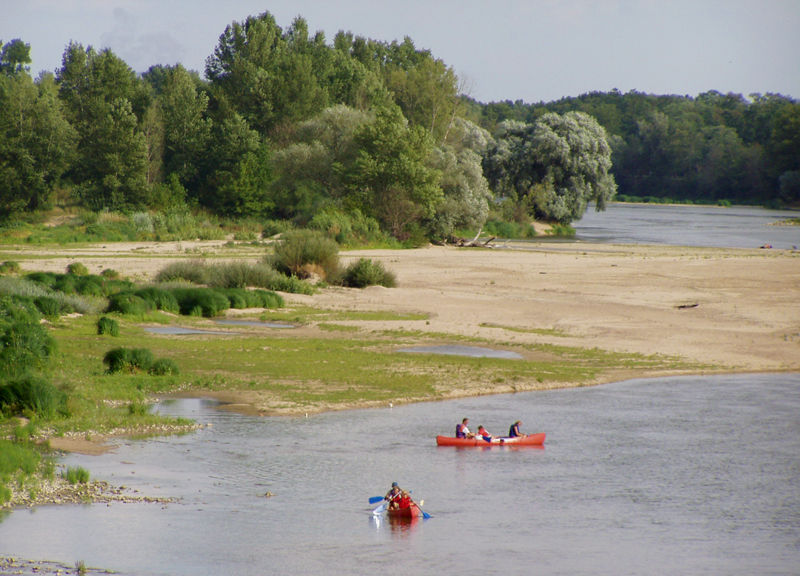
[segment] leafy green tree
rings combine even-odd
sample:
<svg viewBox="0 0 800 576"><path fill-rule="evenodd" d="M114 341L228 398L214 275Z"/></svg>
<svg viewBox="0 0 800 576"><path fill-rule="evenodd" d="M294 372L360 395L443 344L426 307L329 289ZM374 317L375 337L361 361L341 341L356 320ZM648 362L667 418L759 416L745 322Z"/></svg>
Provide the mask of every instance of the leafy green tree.
<svg viewBox="0 0 800 576"><path fill-rule="evenodd" d="M441 175L439 171L428 166L434 144L430 134L419 126L409 126L399 109L393 108L377 110L375 122L362 126L354 136L358 152L355 161L346 169L345 178L348 187L347 202L351 207L360 209L365 215L377 217L391 234L400 239L407 237L407 226L421 219L431 217L444 196L439 182Z"/></svg>
<svg viewBox="0 0 800 576"><path fill-rule="evenodd" d="M611 173L611 150L604 130L592 117L580 112L570 112L562 116L552 113L544 115L533 125L507 121L501 124L494 144L487 152L485 166L488 178L496 194L509 196L515 203L525 205L532 217L567 224L582 217L589 202L595 202L597 211L602 210L616 192L616 184Z"/></svg>
<svg viewBox="0 0 800 576"><path fill-rule="evenodd" d="M213 54L206 61L206 75L212 85L255 130L265 135L281 123L306 119L327 105L327 93L321 86L315 73L313 51L320 47L308 40L306 22L299 17L285 34L270 13L266 12L256 17L250 16L243 23L234 22L225 29Z"/></svg>
<svg viewBox="0 0 800 576"><path fill-rule="evenodd" d="M199 159L206 147L210 138L212 121L206 115L209 100L206 94L197 90L193 78L180 64L167 71L163 80L162 90L158 98L164 129L164 162L167 173L177 175L182 183L196 181L198 175L197 164Z"/></svg>
<svg viewBox="0 0 800 576"><path fill-rule="evenodd" d="M26 65L31 63L30 52L30 45L25 43L20 39L14 39L4 45L0 39L0 46L3 46L0 50L0 74L11 76L23 73L29 73L30 67Z"/></svg>
<svg viewBox="0 0 800 576"><path fill-rule="evenodd" d="M75 171L78 195L85 204L94 210L108 209L115 210L139 209L147 205L149 190L147 184L148 161L145 135L137 129L137 120L129 101L121 98L109 104L94 102L105 113L97 112L94 121L86 127L81 150L81 157Z"/></svg>
<svg viewBox="0 0 800 576"><path fill-rule="evenodd" d="M27 73L20 72L9 76L0 76L0 214L6 216L18 210L35 210L45 207L53 189L68 166L75 146L75 133L64 117L51 75L44 75L36 85Z"/></svg>
<svg viewBox="0 0 800 576"><path fill-rule="evenodd" d="M78 158L69 175L76 184L78 195L85 204L95 210L106 208L115 209L141 208L148 203L148 176L151 166L148 156L148 140L140 129L139 118L144 116L149 104L147 91L130 68L107 48L98 52L90 47L84 50L80 44L71 43L64 52L62 68L56 74L59 85L59 95L65 106L68 118L79 134Z"/></svg>
<svg viewBox="0 0 800 576"><path fill-rule="evenodd" d="M317 116L298 125L294 133L295 142L276 152L273 157L276 178L272 186L275 203L275 218L291 218L301 215L309 219L316 208L330 201L338 202L344 199L346 188L342 175L355 160L357 153L355 135L360 128L374 120L374 115L341 105L336 105L325 110Z"/></svg>

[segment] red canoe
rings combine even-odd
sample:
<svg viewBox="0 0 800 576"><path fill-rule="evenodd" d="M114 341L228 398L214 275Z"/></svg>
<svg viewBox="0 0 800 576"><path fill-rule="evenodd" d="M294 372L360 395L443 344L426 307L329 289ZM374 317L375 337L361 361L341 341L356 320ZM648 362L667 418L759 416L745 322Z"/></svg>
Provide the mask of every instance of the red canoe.
<svg viewBox="0 0 800 576"><path fill-rule="evenodd" d="M409 506L404 508L394 509L387 509L386 513L388 517L395 518L419 518L423 517L423 513L421 509L414 503Z"/></svg>
<svg viewBox="0 0 800 576"><path fill-rule="evenodd" d="M540 446L544 444L545 438L545 433L540 433L525 436L510 438L506 437L502 438L493 438L490 443L481 438L464 439L447 436L437 436L437 446L456 446L467 447L478 446L482 447L497 446Z"/></svg>

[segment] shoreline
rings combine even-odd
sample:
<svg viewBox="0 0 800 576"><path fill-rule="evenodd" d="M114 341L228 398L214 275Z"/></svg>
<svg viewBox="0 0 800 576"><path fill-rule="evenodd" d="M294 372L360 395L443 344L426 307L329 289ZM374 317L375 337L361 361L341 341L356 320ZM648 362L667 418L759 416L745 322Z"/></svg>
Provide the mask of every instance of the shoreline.
<svg viewBox="0 0 800 576"><path fill-rule="evenodd" d="M604 384L638 378L745 373L800 372L800 252L781 250L551 242L489 249L429 246L410 250L361 250L340 253L343 265L362 257L380 262L398 277L398 288L371 287L363 290L329 287L312 296L282 294L288 307L308 307L336 311L371 311L415 315L425 319L393 320L337 320L333 323L357 331L330 333L328 337L347 338L349 334L415 332L445 343L479 341L489 346L517 350L530 361L539 361L546 346L607 353L672 359L676 368L623 365L598 367L592 380L578 382L522 380L505 382L461 380L447 387L437 387L428 398L391 398L393 405L416 402ZM25 271L63 271L67 264L79 261L93 271L112 268L127 277L147 282L167 263L188 258L253 261L261 258L264 248L245 245L223 247L223 241L188 243L124 243L79 247L21 247L15 256ZM214 398L225 403L220 408L265 416L293 417L336 410L385 407L387 401L279 404L264 391L187 389L177 395ZM97 450L109 435L82 432L71 439L50 439L53 448L83 452ZM291 338L305 338L316 328L300 328ZM118 435L143 435L149 431L118 431Z"/></svg>

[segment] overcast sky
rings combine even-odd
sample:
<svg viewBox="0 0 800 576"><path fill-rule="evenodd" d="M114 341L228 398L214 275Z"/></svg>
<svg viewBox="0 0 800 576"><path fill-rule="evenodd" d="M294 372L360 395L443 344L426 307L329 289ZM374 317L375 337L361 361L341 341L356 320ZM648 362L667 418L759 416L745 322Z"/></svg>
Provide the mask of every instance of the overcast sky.
<svg viewBox="0 0 800 576"><path fill-rule="evenodd" d="M64 49L70 40L98 48L109 47L139 73L154 64L181 64L202 73L206 57L212 53L226 25L269 10L284 29L299 15L306 19L310 31L324 30L329 43L339 29L385 42L410 36L418 48L426 48L470 82L472 96L482 102L522 99L527 102L549 101L592 91L633 90L656 94L695 95L710 90L745 94L770 92L800 98L800 0L256 0L0 0L0 38L4 43L16 37L31 45L32 73L59 68Z"/></svg>

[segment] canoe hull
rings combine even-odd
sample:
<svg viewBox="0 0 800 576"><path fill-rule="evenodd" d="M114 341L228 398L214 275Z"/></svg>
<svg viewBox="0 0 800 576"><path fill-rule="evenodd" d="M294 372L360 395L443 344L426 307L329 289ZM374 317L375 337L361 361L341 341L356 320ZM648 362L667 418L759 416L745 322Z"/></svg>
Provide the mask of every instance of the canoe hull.
<svg viewBox="0 0 800 576"><path fill-rule="evenodd" d="M526 436L511 438L493 438L491 442L487 442L481 438L465 439L446 436L437 436L437 446L475 447L508 446L540 446L544 444L546 433L539 433Z"/></svg>
<svg viewBox="0 0 800 576"><path fill-rule="evenodd" d="M385 512L389 518L404 519L421 518L423 514L420 508L415 504L413 504L405 508L395 509L389 509Z"/></svg>

